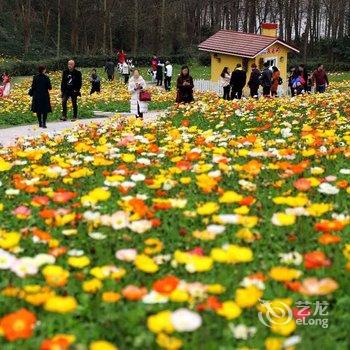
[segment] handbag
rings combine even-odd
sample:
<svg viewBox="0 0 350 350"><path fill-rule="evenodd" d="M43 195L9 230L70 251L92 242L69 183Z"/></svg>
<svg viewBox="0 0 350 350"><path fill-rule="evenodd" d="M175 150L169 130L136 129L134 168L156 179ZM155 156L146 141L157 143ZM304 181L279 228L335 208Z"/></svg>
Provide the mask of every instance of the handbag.
<svg viewBox="0 0 350 350"><path fill-rule="evenodd" d="M139 96L139 100L143 102L150 102L152 100L150 92L145 90L141 90Z"/></svg>

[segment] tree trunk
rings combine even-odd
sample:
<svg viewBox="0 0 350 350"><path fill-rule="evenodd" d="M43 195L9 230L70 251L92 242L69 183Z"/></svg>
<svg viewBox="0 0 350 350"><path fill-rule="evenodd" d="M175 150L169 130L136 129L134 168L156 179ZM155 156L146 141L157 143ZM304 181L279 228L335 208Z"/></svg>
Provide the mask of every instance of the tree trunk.
<svg viewBox="0 0 350 350"><path fill-rule="evenodd" d="M138 13L139 9L139 5L138 0L134 0L134 22L133 45L133 56L136 57L138 44L138 29L139 15Z"/></svg>
<svg viewBox="0 0 350 350"><path fill-rule="evenodd" d="M61 51L61 45L60 47L61 41L61 0L57 0L58 9L57 22L57 57L60 57Z"/></svg>

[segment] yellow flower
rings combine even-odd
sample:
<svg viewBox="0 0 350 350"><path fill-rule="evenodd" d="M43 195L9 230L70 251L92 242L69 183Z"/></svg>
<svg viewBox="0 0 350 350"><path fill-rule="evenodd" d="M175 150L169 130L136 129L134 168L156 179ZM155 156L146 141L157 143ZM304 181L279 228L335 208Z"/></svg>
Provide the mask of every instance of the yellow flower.
<svg viewBox="0 0 350 350"><path fill-rule="evenodd" d="M167 350L177 350L181 348L183 344L181 340L175 337L170 337L164 333L159 333L157 336L156 341L159 346Z"/></svg>
<svg viewBox="0 0 350 350"><path fill-rule="evenodd" d="M68 258L68 264L73 267L76 268L81 269L89 265L90 263L90 259L86 256L75 257L73 256Z"/></svg>
<svg viewBox="0 0 350 350"><path fill-rule="evenodd" d="M5 249L9 249L13 248L17 246L21 238L21 236L19 233L15 232L10 232L2 231L0 228L0 248Z"/></svg>
<svg viewBox="0 0 350 350"><path fill-rule="evenodd" d="M75 311L77 307L77 303L75 298L70 296L62 297L64 296L51 296L46 302L44 306L45 311L60 313L67 313Z"/></svg>
<svg viewBox="0 0 350 350"><path fill-rule="evenodd" d="M221 308L220 307L217 311L217 314L224 317L228 320L231 320L236 318L239 317L242 312L241 308L233 301L225 301L224 303L223 301Z"/></svg>
<svg viewBox="0 0 350 350"><path fill-rule="evenodd" d="M76 179L84 177L91 176L93 173L93 171L89 169L84 167L84 168L79 169L74 171L71 173L70 172L70 177L74 179Z"/></svg>
<svg viewBox="0 0 350 350"><path fill-rule="evenodd" d="M343 249L343 253L347 260L350 260L350 244L346 244Z"/></svg>
<svg viewBox="0 0 350 350"><path fill-rule="evenodd" d="M154 333L160 333L164 332L167 333L171 333L175 331L171 322L171 312L167 310L158 313L154 315L149 316L147 320L147 326L150 331Z"/></svg>
<svg viewBox="0 0 350 350"><path fill-rule="evenodd" d="M253 253L251 249L246 247L241 247L237 245L229 245L222 248L213 248L211 251L211 256L213 259L215 261L223 263L240 263L249 262L253 260Z"/></svg>
<svg viewBox="0 0 350 350"><path fill-rule="evenodd" d="M185 185L190 184L192 180L191 179L190 177L182 177L181 179L180 177L180 182Z"/></svg>
<svg viewBox="0 0 350 350"><path fill-rule="evenodd" d="M289 319L286 317L277 317L271 319L271 330L272 332L283 336L287 336L291 334L296 328L296 324L294 319Z"/></svg>
<svg viewBox="0 0 350 350"><path fill-rule="evenodd" d="M242 215L246 215L248 214L250 210L248 206L241 206L239 207L235 209L234 208L234 213L237 214Z"/></svg>
<svg viewBox="0 0 350 350"><path fill-rule="evenodd" d="M283 339L278 338L274 338L270 337L265 340L265 349L268 350L281 350L283 346Z"/></svg>
<svg viewBox="0 0 350 350"><path fill-rule="evenodd" d="M3 203L0 203L0 211L3 211L4 207Z"/></svg>
<svg viewBox="0 0 350 350"><path fill-rule="evenodd" d="M312 216L319 217L332 210L333 209L333 205L332 204L324 203L315 203L311 205L307 208L307 211L310 216Z"/></svg>
<svg viewBox="0 0 350 350"><path fill-rule="evenodd" d="M2 158L0 158L0 172L4 172L10 170L12 167L11 163L10 163L6 161Z"/></svg>
<svg viewBox="0 0 350 350"><path fill-rule="evenodd" d="M122 154L121 159L122 161L126 163L130 163L134 162L136 158L134 154Z"/></svg>
<svg viewBox="0 0 350 350"><path fill-rule="evenodd" d="M277 213L273 214L273 216L271 220L272 223L277 226L287 226L295 224L296 218L294 215L287 214L280 212L281 213Z"/></svg>
<svg viewBox="0 0 350 350"><path fill-rule="evenodd" d="M217 203L213 202L208 202L203 205L197 208L197 213L200 215L206 216L207 215L211 215L219 210L219 206Z"/></svg>
<svg viewBox="0 0 350 350"><path fill-rule="evenodd" d="M293 196L283 197L277 197L273 198L273 202L278 205L282 205L283 204L292 207L301 207L305 206L308 202L308 198L304 195L298 195L300 196L291 197Z"/></svg>
<svg viewBox="0 0 350 350"><path fill-rule="evenodd" d="M159 268L157 264L153 261L154 260L146 255L142 254L137 256L134 263L137 268L142 271L148 273L153 273L157 272Z"/></svg>
<svg viewBox="0 0 350 350"><path fill-rule="evenodd" d="M279 267L274 267L270 270L269 274L271 278L277 281L281 282L285 282L297 279L301 276L302 272L296 269L278 266Z"/></svg>
<svg viewBox="0 0 350 350"><path fill-rule="evenodd" d="M236 193L237 192L231 191L227 191L220 197L219 202L221 203L225 203L227 204L239 202L243 199L243 196Z"/></svg>
<svg viewBox="0 0 350 350"><path fill-rule="evenodd" d="M119 293L113 292L104 292L102 295L102 300L107 303L113 303L117 302L121 299L121 295Z"/></svg>
<svg viewBox="0 0 350 350"><path fill-rule="evenodd" d="M188 301L190 297L187 291L176 289L170 294L169 299L174 302L186 302Z"/></svg>
<svg viewBox="0 0 350 350"><path fill-rule="evenodd" d="M99 279L95 278L83 282L83 285L82 285L84 292L91 293L95 293L97 292L101 289L103 285L101 281Z"/></svg>
<svg viewBox="0 0 350 350"><path fill-rule="evenodd" d="M111 193L107 190L103 188L97 188L91 191L86 195L81 198L81 201L83 205L93 205L101 201L105 201L109 199L111 195Z"/></svg>
<svg viewBox="0 0 350 350"><path fill-rule="evenodd" d="M259 300L263 294L263 292L254 286L250 286L246 288L238 288L236 291L235 296L235 300L238 306L242 308L249 308L255 305Z"/></svg>
<svg viewBox="0 0 350 350"><path fill-rule="evenodd" d="M118 348L116 346L109 342L101 340L97 341L95 341L90 344L89 349L90 350L118 350Z"/></svg>
<svg viewBox="0 0 350 350"><path fill-rule="evenodd" d="M226 289L223 285L219 284L209 284L211 285L207 285L207 292L211 294L215 294L218 295L223 293L227 290Z"/></svg>
<svg viewBox="0 0 350 350"><path fill-rule="evenodd" d="M47 284L50 286L55 287L61 287L65 285L67 283L69 275L69 272L61 267L62 266L54 265L48 265L43 268L42 273L43 274Z"/></svg>

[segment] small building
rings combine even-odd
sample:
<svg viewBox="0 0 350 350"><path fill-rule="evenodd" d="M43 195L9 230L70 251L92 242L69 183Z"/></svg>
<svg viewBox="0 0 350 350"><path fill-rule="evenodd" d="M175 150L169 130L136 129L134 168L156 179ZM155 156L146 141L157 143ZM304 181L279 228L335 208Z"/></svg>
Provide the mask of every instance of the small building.
<svg viewBox="0 0 350 350"><path fill-rule="evenodd" d="M217 82L224 67L226 66L233 70L239 62L247 72L247 79L249 79L252 64L255 63L259 69L263 69L264 62L268 62L270 66L275 66L279 68L283 80L286 85L287 80L288 52L294 52L299 53L298 49L290 45L278 38L278 25L274 23L263 23L261 26L261 34L255 34L240 32L229 30L221 30L203 42L199 46L199 50L211 53L211 80Z"/></svg>

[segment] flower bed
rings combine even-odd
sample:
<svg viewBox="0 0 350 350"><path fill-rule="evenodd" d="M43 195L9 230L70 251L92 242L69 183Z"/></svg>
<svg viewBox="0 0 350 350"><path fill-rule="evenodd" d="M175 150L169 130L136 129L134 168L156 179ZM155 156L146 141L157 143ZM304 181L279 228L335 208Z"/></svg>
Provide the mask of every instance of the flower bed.
<svg viewBox="0 0 350 350"><path fill-rule="evenodd" d="M92 349L218 349L248 348L265 349L300 348L346 348L348 328L350 255L349 223L350 139L349 117L350 101L347 92L303 97L294 100L282 99L239 102L226 102L206 93L195 104L173 108L157 123L146 125L135 119L121 125L115 119L104 125L82 126L62 134L45 136L0 151L0 255L1 349ZM317 317L327 319L327 328L309 322Z"/></svg>

